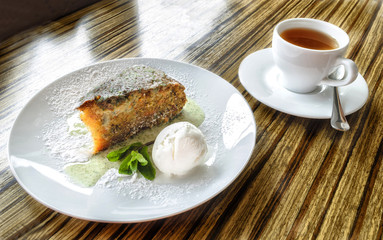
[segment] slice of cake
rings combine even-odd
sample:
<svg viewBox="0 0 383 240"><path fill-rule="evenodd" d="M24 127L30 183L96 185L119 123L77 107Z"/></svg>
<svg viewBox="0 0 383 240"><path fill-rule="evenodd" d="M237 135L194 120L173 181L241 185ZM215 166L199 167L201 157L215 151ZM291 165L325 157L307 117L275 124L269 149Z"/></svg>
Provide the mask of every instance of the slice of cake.
<svg viewBox="0 0 383 240"><path fill-rule="evenodd" d="M94 153L101 151L116 143L123 141L142 130L168 121L179 114L186 102L186 96L184 92L184 86L161 71L147 66L138 65L130 67L112 79L105 82L90 92L82 99L81 104L77 109L81 111L80 117L91 132L94 143Z"/></svg>

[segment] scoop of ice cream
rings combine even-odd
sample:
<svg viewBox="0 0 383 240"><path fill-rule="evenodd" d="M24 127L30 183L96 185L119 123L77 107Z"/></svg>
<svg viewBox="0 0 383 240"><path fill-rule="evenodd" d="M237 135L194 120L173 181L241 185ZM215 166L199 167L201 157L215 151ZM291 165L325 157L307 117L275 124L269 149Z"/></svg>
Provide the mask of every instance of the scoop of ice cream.
<svg viewBox="0 0 383 240"><path fill-rule="evenodd" d="M207 151L207 145L202 132L195 126L187 122L177 122L163 129L157 137L154 143L152 154L153 161L157 168L162 172L169 175L185 175L188 171L204 162Z"/></svg>

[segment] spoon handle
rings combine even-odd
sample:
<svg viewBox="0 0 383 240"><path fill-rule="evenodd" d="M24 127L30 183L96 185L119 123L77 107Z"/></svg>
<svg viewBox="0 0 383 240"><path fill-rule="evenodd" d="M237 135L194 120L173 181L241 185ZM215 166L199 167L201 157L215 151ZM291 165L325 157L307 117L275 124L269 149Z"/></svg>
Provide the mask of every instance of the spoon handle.
<svg viewBox="0 0 383 240"><path fill-rule="evenodd" d="M344 114L341 104L339 94L337 87L332 87L333 89L333 104L331 120L331 126L335 129L341 131L346 131L350 129L350 127Z"/></svg>

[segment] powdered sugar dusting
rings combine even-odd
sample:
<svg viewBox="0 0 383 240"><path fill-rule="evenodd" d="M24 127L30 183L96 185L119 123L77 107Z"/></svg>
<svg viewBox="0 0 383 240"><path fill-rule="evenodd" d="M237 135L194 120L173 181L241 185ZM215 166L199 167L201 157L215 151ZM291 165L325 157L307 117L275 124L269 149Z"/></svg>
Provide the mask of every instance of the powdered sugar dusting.
<svg viewBox="0 0 383 240"><path fill-rule="evenodd" d="M209 97L207 93L200 94L194 91L199 88L191 75L187 70L180 72L166 65L162 66L151 65L155 68L158 67L171 77L182 83L185 87L187 96L194 99L202 108L206 115L206 119L200 127L206 138L207 143L209 147L208 160L203 171L188 175L183 179L178 179L166 178L161 172L157 171L157 178L153 181L147 180L140 175L126 176L118 174L118 170L114 168L110 169L101 177L93 188L98 189L104 189L116 192L123 196L133 199L146 199L154 204L165 205L178 204L187 194L191 194L195 191L208 185L214 178L214 171L212 166L221 148L219 141L221 137L219 132L222 115L217 112L206 99ZM91 156L92 140L89 132L87 133L82 132L81 127L70 129L72 127L80 124L76 107L80 99L97 86L108 80L110 76L114 76L126 66L117 62L116 64L102 65L99 67L89 67L65 77L65 81L59 81L49 86L47 91L51 93L46 98L51 112L53 112L56 118L52 121L45 124L42 133L41 137L51 157L54 158L58 169L62 171L69 163L79 163L88 161Z"/></svg>
<svg viewBox="0 0 383 240"><path fill-rule="evenodd" d="M106 172L96 184L95 188L109 189L123 197L125 197L134 200L144 199L149 201L156 205L166 206L178 204L182 203L182 199L187 195L191 194L197 189L203 187L207 187L210 183L212 179L208 174L197 179L193 179L185 183L179 183L185 179L168 179L163 175L158 177L157 181L150 181L135 174L131 176L123 175L119 174L117 169L111 169Z"/></svg>
<svg viewBox="0 0 383 240"><path fill-rule="evenodd" d="M58 169L63 169L65 165L69 163L78 162L83 162L88 161L92 154L92 139L89 131L84 134L72 134L68 130L69 127L66 118L60 118L55 121L51 122L45 124L40 137L45 144L45 146L48 150L50 157L56 159L55 163Z"/></svg>
<svg viewBox="0 0 383 240"><path fill-rule="evenodd" d="M117 193L122 197L135 200L144 199L156 205L166 206L179 204L186 198L192 198L203 189L211 187L221 188L214 181L221 173L217 169L225 163L221 160L227 148L223 140L224 135L229 138L236 129L230 128L238 119L237 114L241 115L247 109L242 109L231 115L224 112L235 110L235 104L243 104L236 101L228 110L225 102L212 96L212 89L205 86L210 79L201 79L201 75L205 76L209 74L196 73L195 69L191 69L189 64L176 63L170 64L166 61L159 61L155 59L132 59L121 61L112 61L91 66L70 74L48 86L46 100L55 119L46 122L40 136L50 157L55 159L56 168L62 172L69 163L84 163L91 157L92 141L90 134L82 132L81 127L71 129L70 126L82 125L79 121L76 108L82 98L96 87L130 66L144 64L162 70L167 75L184 85L187 97L192 99L205 111L205 120L199 127L204 134L209 148L206 164L182 178L168 178L158 170L155 181L148 181L140 175L126 176L118 174L118 170L114 168L107 170L92 189L100 189Z"/></svg>
<svg viewBox="0 0 383 240"><path fill-rule="evenodd" d="M124 95L132 91L144 89L150 89L165 85L168 83L173 83L172 79L167 78L164 72L145 65L135 65L126 69L122 72L109 79L93 89L80 99L80 104L88 100L93 100L97 96L103 98L107 98L115 96Z"/></svg>

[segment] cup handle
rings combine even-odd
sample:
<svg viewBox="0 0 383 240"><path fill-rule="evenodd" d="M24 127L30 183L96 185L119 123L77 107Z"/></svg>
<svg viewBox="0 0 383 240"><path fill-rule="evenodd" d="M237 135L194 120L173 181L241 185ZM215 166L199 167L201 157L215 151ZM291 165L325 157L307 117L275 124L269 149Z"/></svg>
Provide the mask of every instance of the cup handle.
<svg viewBox="0 0 383 240"><path fill-rule="evenodd" d="M347 85L353 82L357 78L358 74L358 69L356 65L352 60L345 58L338 58L336 61L335 66L338 66L343 65L344 67L344 76L340 79L329 78L329 76L322 80L322 84L333 86L342 86Z"/></svg>

